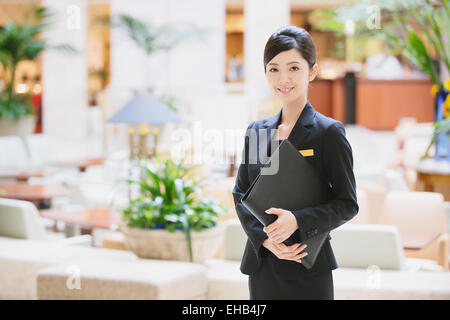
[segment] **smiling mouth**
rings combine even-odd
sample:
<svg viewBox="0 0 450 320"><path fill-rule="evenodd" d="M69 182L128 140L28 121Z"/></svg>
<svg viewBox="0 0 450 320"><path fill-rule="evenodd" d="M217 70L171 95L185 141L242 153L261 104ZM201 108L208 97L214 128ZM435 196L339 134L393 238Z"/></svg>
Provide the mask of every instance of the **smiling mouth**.
<svg viewBox="0 0 450 320"><path fill-rule="evenodd" d="M291 92L292 91L294 87L293 87L286 89L287 88L280 89L282 88L277 88L277 90L283 94L287 94Z"/></svg>

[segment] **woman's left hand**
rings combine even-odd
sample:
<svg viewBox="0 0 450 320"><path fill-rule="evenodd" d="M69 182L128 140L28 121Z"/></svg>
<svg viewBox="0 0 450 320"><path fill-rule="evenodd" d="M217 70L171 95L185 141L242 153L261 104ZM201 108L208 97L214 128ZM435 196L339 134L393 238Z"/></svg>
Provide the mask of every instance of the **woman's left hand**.
<svg viewBox="0 0 450 320"><path fill-rule="evenodd" d="M290 211L278 208L271 208L265 211L265 212L269 214L274 214L279 217L271 224L263 228L263 229L269 237L273 241L280 243L289 238L293 232L297 230L299 226L295 217L293 213Z"/></svg>

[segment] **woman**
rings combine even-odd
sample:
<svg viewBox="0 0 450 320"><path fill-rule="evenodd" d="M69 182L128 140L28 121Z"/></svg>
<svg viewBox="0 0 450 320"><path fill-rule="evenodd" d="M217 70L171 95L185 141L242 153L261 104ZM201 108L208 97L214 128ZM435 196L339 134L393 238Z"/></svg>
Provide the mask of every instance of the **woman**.
<svg viewBox="0 0 450 320"><path fill-rule="evenodd" d="M306 269L301 263L308 250L300 242L319 233L331 231L354 217L358 211L351 145L346 140L344 126L340 122L316 112L307 99L308 85L316 76L318 68L314 43L308 32L298 26L286 26L272 34L266 44L264 54L264 67L269 86L282 101L282 108L275 116L252 122L247 129L243 158L239 168L233 193L237 213L243 228L248 237L240 269L242 273L250 275L248 279L250 299L334 299L332 270L338 268L328 237L323 246L312 269ZM290 211L282 208L268 208L267 213L277 215L277 220L265 228L244 206L240 200L259 173L264 161L251 162L247 159L260 156L259 146L266 146L249 139L251 130L258 132L266 130L269 137L266 150L268 157L271 153L270 146L277 140L287 139L301 152L316 171L332 188L332 200L322 205ZM291 236L298 240L291 247L281 243Z"/></svg>

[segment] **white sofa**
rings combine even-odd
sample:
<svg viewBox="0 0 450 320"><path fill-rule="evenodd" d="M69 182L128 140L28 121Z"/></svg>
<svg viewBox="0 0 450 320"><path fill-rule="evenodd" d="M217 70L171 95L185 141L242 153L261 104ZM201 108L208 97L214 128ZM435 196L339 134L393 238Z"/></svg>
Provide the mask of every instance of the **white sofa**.
<svg viewBox="0 0 450 320"><path fill-rule="evenodd" d="M239 222L229 220L227 226L224 259L208 259L202 264L144 259L139 259L129 251L66 245L47 241L29 240L0 237L0 299L216 299L248 299L248 277L240 272L239 267L246 238ZM332 244L340 267L333 272L335 299L450 299L450 272L435 271L437 264L430 260L405 258L402 252L397 229L393 226L354 224L346 224L332 231ZM80 289L75 289L79 278Z"/></svg>
<svg viewBox="0 0 450 320"><path fill-rule="evenodd" d="M206 298L207 284L204 265L182 262L144 259L140 259L128 251L78 246L70 246L59 243L55 244L47 241L19 239L0 237L0 299L202 299Z"/></svg>
<svg viewBox="0 0 450 320"><path fill-rule="evenodd" d="M397 228L389 225L345 224L329 233L332 238L331 242L339 267L333 271L335 299L450 299L450 272L441 272L442 268L432 260L405 258ZM242 274L239 269L241 259L245 243L245 234L239 222L235 221L227 223L227 227L234 230L226 233L225 252L229 252L226 247L234 247L233 254L225 255L224 259L210 259L204 262L208 269L208 299L231 299L248 297L248 277Z"/></svg>
<svg viewBox="0 0 450 320"><path fill-rule="evenodd" d="M445 272L435 261L426 259L405 258L404 252L397 227L390 225L358 224L346 224L330 232L332 238L331 242L339 267L333 271L336 299L450 299L450 272Z"/></svg>
<svg viewBox="0 0 450 320"><path fill-rule="evenodd" d="M208 289L208 299L216 300L233 299L245 300L249 299L248 284L248 276L240 272L240 263L244 250L247 237L241 226L240 221L236 218L225 221L225 240L223 252L223 259L210 258L203 263L207 267Z"/></svg>

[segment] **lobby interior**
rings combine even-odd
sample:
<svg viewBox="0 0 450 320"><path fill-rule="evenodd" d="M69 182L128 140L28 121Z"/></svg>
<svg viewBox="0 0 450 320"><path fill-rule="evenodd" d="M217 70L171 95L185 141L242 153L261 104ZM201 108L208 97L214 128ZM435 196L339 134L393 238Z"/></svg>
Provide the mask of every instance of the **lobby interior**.
<svg viewBox="0 0 450 320"><path fill-rule="evenodd" d="M249 299L248 277L239 270L247 238L237 215L232 193L242 158L245 130L251 122L277 114L283 102L270 91L263 68L264 45L271 34L281 26L296 25L309 31L317 48L318 77L309 84L308 99L317 112L342 122L352 150L359 211L356 217L330 232L330 242L339 266L333 273L335 299L424 299L450 299L450 144L447 138L450 103L449 47L450 23L444 19L427 20L427 9L437 17L450 14L447 0L409 7L403 1L389 1L399 6L394 9L366 0L0 0L0 299L244 299ZM437 71L433 77L411 58L408 39L388 37L403 5L408 17L418 18L405 28L425 43L426 56ZM431 30L439 30L440 39Z"/></svg>

